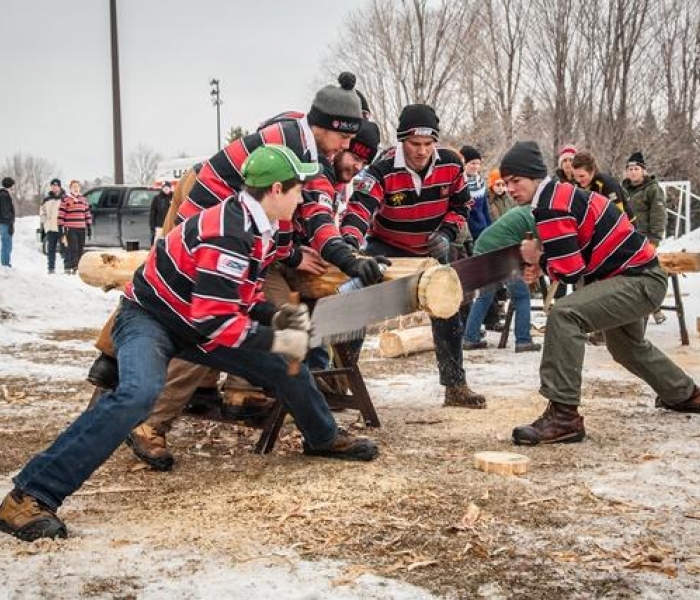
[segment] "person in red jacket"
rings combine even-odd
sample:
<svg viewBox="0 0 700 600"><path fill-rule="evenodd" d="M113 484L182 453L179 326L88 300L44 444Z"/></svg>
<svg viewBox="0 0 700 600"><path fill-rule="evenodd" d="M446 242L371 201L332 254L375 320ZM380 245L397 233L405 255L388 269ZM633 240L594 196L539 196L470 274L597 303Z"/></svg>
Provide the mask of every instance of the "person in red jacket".
<svg viewBox="0 0 700 600"><path fill-rule="evenodd" d="M69 186L69 193L64 196L60 204L58 214L58 227L62 242L65 248L64 265L66 274L76 274L79 261L84 251L85 239L91 237L92 214L86 198L81 193L81 184L76 180L72 180Z"/></svg>
<svg viewBox="0 0 700 600"><path fill-rule="evenodd" d="M517 142L502 158L500 170L511 196L520 204L532 203L539 241L523 240L521 251L525 263L524 278L527 283L534 283L544 270L552 280L570 283L583 282L583 286L554 304L548 316L540 372L540 393L550 402L543 414L531 424L515 427L512 436L515 444L566 443L582 441L585 436L583 418L578 412L581 396L581 380L587 333L603 330L606 345L614 360L649 384L658 395L658 404L672 411L685 412L700 412L700 391L693 379L644 337L644 318L658 308L667 293L667 274L660 266L654 246L637 231L625 213L621 212L609 198L596 193L588 193L567 182L559 182L548 177L539 147L535 142Z"/></svg>
<svg viewBox="0 0 700 600"><path fill-rule="evenodd" d="M113 453L137 424L146 418L165 381L169 361L176 356L225 371L269 389L286 402L304 438L304 454L352 460L373 460L379 452L375 443L338 428L308 369L302 364L298 375L289 375L287 359L302 360L309 346L311 320L305 305L285 305L278 309L265 301L262 286L267 269L276 256L275 232L279 221L289 219L301 200L301 182L319 174L318 163L303 163L285 146L269 145L253 151L241 171L246 187L239 195L191 217L159 241L124 292L113 333L121 376L117 389L104 392L95 404L80 415L47 449L34 457L14 478L15 488L5 497L0 508L0 530L24 540L66 537L66 527L55 513L65 499L76 491Z"/></svg>

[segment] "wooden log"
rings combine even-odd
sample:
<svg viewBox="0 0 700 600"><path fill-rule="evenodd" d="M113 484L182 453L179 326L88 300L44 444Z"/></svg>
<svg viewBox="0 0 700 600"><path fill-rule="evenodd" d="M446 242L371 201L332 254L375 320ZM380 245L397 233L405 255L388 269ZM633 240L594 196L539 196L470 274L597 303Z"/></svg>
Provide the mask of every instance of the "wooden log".
<svg viewBox="0 0 700 600"><path fill-rule="evenodd" d="M686 252L664 252L658 254L660 264L668 273L700 272L700 253Z"/></svg>
<svg viewBox="0 0 700 600"><path fill-rule="evenodd" d="M463 301L463 290L457 274L451 267L444 265L431 266L423 272L418 283L418 299L419 307L435 317L440 318L449 318L456 314Z"/></svg>
<svg viewBox="0 0 700 600"><path fill-rule="evenodd" d="M408 315L404 315L383 321L382 323L371 326L367 328L367 335L378 335L388 331L399 330L423 326L430 324L430 317L425 311L419 311Z"/></svg>
<svg viewBox="0 0 700 600"><path fill-rule="evenodd" d="M385 358L396 358L434 349L434 344L431 325L393 331L387 331L379 335L378 342L380 355Z"/></svg>
<svg viewBox="0 0 700 600"><path fill-rule="evenodd" d="M116 250L86 252L82 257L78 266L78 273L83 282L89 285L102 288L106 291L117 288L121 289L132 279L134 271L143 263L148 255L148 251L144 250L129 252L120 249Z"/></svg>
<svg viewBox="0 0 700 600"><path fill-rule="evenodd" d="M474 458L476 468L488 473L494 473L504 475L521 475L528 471L530 463L530 459L524 455L508 452L492 451L476 452Z"/></svg>
<svg viewBox="0 0 700 600"><path fill-rule="evenodd" d="M338 286L348 281L349 277L334 266L330 266L324 275L316 276L301 272L297 273L296 287L303 299L315 299L336 294ZM388 281L410 275L438 264L436 260L431 258L411 257L404 258L391 258L392 265L388 267L384 274L384 280Z"/></svg>

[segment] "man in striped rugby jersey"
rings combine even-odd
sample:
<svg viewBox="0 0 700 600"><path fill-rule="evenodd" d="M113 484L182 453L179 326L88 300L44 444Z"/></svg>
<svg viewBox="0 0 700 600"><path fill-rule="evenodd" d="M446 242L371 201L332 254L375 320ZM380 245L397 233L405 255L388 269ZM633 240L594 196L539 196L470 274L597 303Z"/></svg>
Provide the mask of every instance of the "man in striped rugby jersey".
<svg viewBox="0 0 700 600"><path fill-rule="evenodd" d="M644 318L658 308L666 294L667 276L660 266L654 248L644 236L637 232L627 217L607 197L579 189L569 183L558 182L548 177L539 147L535 142L517 142L503 157L500 170L510 195L520 204L531 202L540 241L522 241L522 256L527 265L524 271L525 281L534 283L544 270L552 280L573 284L582 279L584 286L556 302L549 313L540 370L540 393L550 401L544 414L531 424L513 429L514 444L565 443L582 441L585 436L583 418L578 412L581 390L581 377L587 333L598 330L604 331L606 345L614 360L648 383L658 395L657 403L671 410L682 412L700 412L700 390L689 376L644 337Z"/></svg>
<svg viewBox="0 0 700 600"><path fill-rule="evenodd" d="M113 332L121 378L116 390L104 392L97 402L77 418L47 449L34 457L14 479L15 487L0 505L0 529L24 540L65 537L66 528L55 511L108 459L136 425L147 417L165 381L169 361L176 356L245 378L255 385L270 387L286 403L304 437L304 454L352 460L372 461L378 454L377 446L368 438L359 438L338 428L308 369L302 364L298 376L287 375L287 359L301 361L307 353L311 326L308 311L304 305L283 305L279 310L265 300L262 287L267 268L276 256L275 232L279 221L289 219L301 200L301 182L321 173L319 163L302 163L288 147L271 144L254 150L242 168L245 188L239 195L191 217L161 239L125 290Z"/></svg>
<svg viewBox="0 0 700 600"><path fill-rule="evenodd" d="M341 224L341 232L348 243L360 248L365 242L368 254L392 257L413 256L430 256L447 263L450 246L467 220L471 204L462 162L452 150L436 147L439 136L439 120L432 107L422 104L405 106L400 115L397 133L398 145L390 149L364 171L356 185ZM444 405L479 409L486 408L486 399L467 385L463 362L462 337L464 314L457 314L451 319L431 319L441 386L445 386Z"/></svg>

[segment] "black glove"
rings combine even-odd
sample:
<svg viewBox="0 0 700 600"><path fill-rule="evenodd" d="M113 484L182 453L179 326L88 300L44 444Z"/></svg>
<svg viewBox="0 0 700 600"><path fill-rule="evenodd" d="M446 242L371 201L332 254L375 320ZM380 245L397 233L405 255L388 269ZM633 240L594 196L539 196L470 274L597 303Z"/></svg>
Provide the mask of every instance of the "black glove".
<svg viewBox="0 0 700 600"><path fill-rule="evenodd" d="M64 230L63 226L58 225L58 234L59 238L63 237L65 233L64 234Z"/></svg>
<svg viewBox="0 0 700 600"><path fill-rule="evenodd" d="M428 239L428 249L430 256L442 262L448 261L450 246L450 240L447 235L440 231L436 231L432 233Z"/></svg>
<svg viewBox="0 0 700 600"><path fill-rule="evenodd" d="M90 239L91 239L92 235L92 230L90 225L89 224L86 228L87 234L87 238Z"/></svg>
<svg viewBox="0 0 700 600"><path fill-rule="evenodd" d="M356 250L359 250L359 242L355 237L348 234L346 234L342 236L344 242Z"/></svg>
<svg viewBox="0 0 700 600"><path fill-rule="evenodd" d="M469 238L465 243L464 246L468 257L469 257L473 256L474 252L474 243L473 239Z"/></svg>
<svg viewBox="0 0 700 600"><path fill-rule="evenodd" d="M377 283L383 278L383 270L380 266L380 263L376 257L355 257L354 262L348 265L344 271L351 277L359 277L365 286ZM385 261L385 257L380 257Z"/></svg>
<svg viewBox="0 0 700 600"><path fill-rule="evenodd" d="M9 229L9 235L12 236L14 235L14 225L15 224L11 223L9 225L8 231Z"/></svg>

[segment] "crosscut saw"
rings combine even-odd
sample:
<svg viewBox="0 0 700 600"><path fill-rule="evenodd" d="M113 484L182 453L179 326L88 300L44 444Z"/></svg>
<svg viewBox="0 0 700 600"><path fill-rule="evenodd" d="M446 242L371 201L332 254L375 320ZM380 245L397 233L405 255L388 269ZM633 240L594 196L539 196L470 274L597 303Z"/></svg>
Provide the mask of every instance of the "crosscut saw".
<svg viewBox="0 0 700 600"><path fill-rule="evenodd" d="M422 308L419 298L419 286L423 272L342 294L324 297L318 300L312 314L312 331L310 347L350 341L364 336L367 327L391 318L416 312ZM472 295L476 291L514 278L521 274L521 259L519 243L505 248L452 262L449 266L458 279L464 296ZM444 270L448 267L442 266L436 268ZM452 314L457 313L457 307Z"/></svg>

